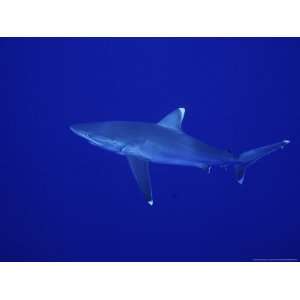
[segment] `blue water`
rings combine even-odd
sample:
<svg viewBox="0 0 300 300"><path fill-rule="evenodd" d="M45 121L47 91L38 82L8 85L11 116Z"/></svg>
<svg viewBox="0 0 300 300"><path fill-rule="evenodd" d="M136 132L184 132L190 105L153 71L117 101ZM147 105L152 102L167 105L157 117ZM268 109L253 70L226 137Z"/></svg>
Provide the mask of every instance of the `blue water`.
<svg viewBox="0 0 300 300"><path fill-rule="evenodd" d="M299 191L300 147L300 39L207 39L203 38L183 39L119 39L115 38L43 39L34 38L14 39L1 38L0 43L1 154L0 183L0 261L251 261L255 259L298 259L300 252L300 195ZM69 125L81 122L119 120L157 122L176 107L186 107L186 115L183 125L184 131L211 145L231 150L235 153L287 139L293 142L285 148L265 158L248 169L244 185L238 185L231 170L214 169L211 175L195 168L160 165L151 165L151 172L155 205L151 208L143 198L124 158L90 145L69 130Z"/></svg>

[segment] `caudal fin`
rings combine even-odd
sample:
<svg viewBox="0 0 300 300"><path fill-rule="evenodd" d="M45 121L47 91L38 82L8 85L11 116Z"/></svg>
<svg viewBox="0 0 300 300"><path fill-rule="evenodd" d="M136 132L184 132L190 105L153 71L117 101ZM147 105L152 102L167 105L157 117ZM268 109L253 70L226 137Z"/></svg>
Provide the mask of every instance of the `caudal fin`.
<svg viewBox="0 0 300 300"><path fill-rule="evenodd" d="M282 149L291 142L288 140L284 140L284 141L266 146L250 150L242 153L239 157L239 161L235 166L235 176L238 183L242 184L244 181L246 170L248 167L260 159L269 154L280 149Z"/></svg>

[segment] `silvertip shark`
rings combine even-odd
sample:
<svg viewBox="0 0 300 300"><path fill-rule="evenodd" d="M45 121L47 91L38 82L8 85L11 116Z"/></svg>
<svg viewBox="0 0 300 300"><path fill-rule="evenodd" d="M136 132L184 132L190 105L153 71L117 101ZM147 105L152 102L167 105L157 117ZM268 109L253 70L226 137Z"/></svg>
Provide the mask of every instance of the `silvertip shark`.
<svg viewBox="0 0 300 300"><path fill-rule="evenodd" d="M279 149L282 149L291 142L288 140L261 147L244 152L239 155L235 155L229 151L215 148L196 139L183 132L181 128L185 113L185 108L179 108L165 116L159 123L129 122L119 121L88 123L72 125L70 128L75 134L87 140L91 144L127 157L130 167L137 182L149 205L154 205L149 168L149 162L163 164L187 166L197 167L210 173L213 167L218 167L227 168L231 166L234 168L236 181L240 184L244 183L245 174L248 167L263 157Z"/></svg>

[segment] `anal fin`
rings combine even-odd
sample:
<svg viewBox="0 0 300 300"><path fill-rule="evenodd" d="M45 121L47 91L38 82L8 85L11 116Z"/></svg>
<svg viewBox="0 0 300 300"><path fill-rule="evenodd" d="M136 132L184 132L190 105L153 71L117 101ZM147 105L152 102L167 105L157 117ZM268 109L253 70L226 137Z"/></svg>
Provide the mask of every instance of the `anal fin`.
<svg viewBox="0 0 300 300"><path fill-rule="evenodd" d="M243 184L245 176L246 170L247 165L243 164L240 164L235 166L235 175L236 179L239 184Z"/></svg>

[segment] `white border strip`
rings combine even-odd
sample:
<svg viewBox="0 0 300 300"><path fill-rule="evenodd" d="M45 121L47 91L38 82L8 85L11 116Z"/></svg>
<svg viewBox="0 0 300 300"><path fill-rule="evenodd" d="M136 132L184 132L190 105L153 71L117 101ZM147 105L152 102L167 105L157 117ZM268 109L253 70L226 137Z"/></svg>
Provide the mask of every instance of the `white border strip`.
<svg viewBox="0 0 300 300"><path fill-rule="evenodd" d="M254 0L250 1L232 0L199 0L195 1L191 0L153 0L149 1L135 0L87 0L83 1L75 0L53 0L49 1L35 0L0 0L0 35L5 36L300 36L299 16L300 4L299 0L287 0L283 1L273 0Z"/></svg>
<svg viewBox="0 0 300 300"><path fill-rule="evenodd" d="M52 299L103 299L107 300L114 299L130 300L179 299L197 300L202 299L208 300L213 299L247 300L260 299L281 299L298 300L300 295L299 282L299 264L287 263L1 263L0 268L0 279L1 285L0 298L5 300L16 299L45 300Z"/></svg>

